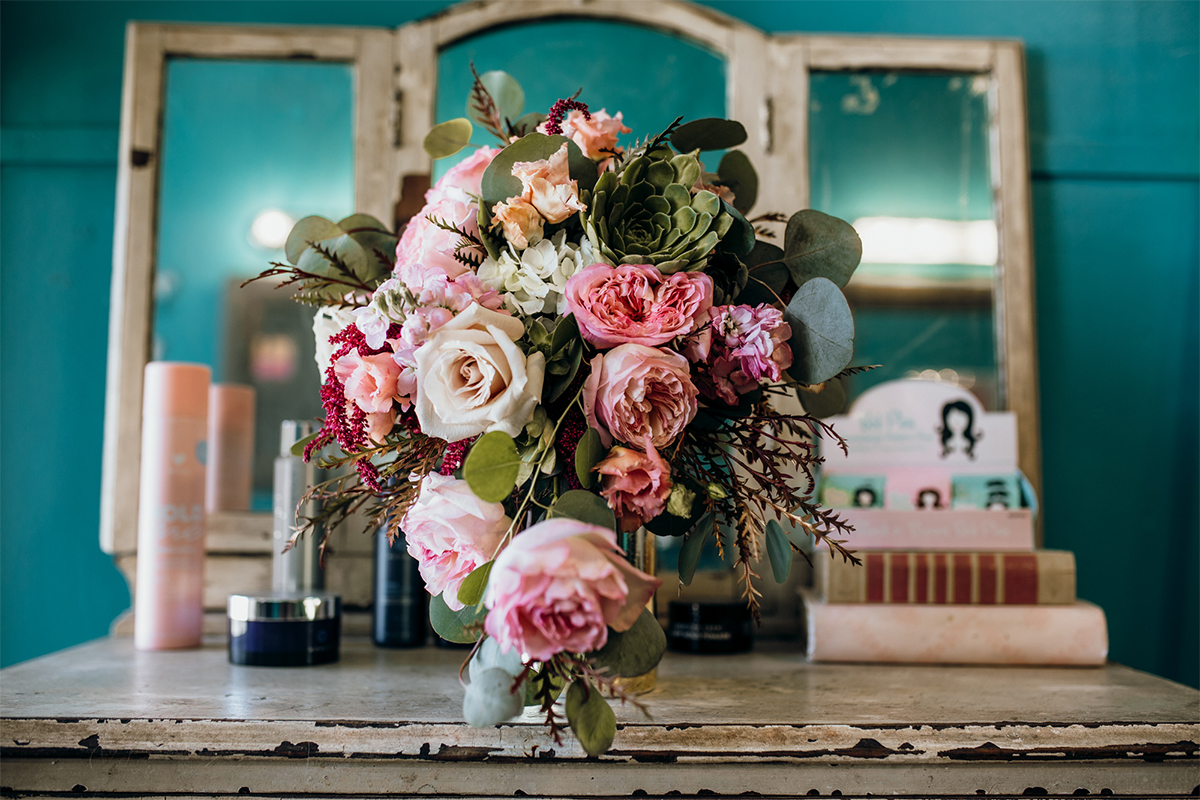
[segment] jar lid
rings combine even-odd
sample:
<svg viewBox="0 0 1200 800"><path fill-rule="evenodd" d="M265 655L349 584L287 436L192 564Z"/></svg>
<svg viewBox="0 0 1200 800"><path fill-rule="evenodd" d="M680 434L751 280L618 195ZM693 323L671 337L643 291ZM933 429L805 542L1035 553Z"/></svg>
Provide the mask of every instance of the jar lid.
<svg viewBox="0 0 1200 800"><path fill-rule="evenodd" d="M341 616L341 598L338 594L279 593L266 595L230 595L228 599L228 619L235 621L310 621L334 619Z"/></svg>

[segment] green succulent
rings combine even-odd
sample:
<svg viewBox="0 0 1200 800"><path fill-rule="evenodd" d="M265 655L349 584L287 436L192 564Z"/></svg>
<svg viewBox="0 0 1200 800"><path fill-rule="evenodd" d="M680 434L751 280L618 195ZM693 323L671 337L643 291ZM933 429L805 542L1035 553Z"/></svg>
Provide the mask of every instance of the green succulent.
<svg viewBox="0 0 1200 800"><path fill-rule="evenodd" d="M664 144L637 155L625 164L620 173L604 173L593 188L590 209L584 221L586 232L597 254L616 264L651 264L664 274L700 269L709 255L734 224L729 208L712 192L703 189L693 196L690 190L701 174L701 165L695 154L676 154Z"/></svg>

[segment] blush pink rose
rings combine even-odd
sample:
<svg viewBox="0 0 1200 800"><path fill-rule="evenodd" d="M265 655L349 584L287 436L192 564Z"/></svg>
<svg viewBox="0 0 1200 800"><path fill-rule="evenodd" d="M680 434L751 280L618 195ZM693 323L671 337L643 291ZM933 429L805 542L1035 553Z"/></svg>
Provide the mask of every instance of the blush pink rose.
<svg viewBox="0 0 1200 800"><path fill-rule="evenodd" d="M595 357L591 363L591 372L584 383L582 399L587 422L599 431L606 447L615 439L628 443L650 441L654 447L664 447L673 441L697 414L697 390L690 379L688 359L672 351L635 344L623 344Z"/></svg>
<svg viewBox="0 0 1200 800"><path fill-rule="evenodd" d="M595 264L571 276L566 285L565 294L568 307L575 316L583 337L600 349L627 343L651 346L664 344L695 329L712 306L713 284L710 277L701 272L678 272L666 278L652 265L623 265L615 267L605 264Z"/></svg>
<svg viewBox="0 0 1200 800"><path fill-rule="evenodd" d="M460 584L476 568L491 560L507 531L511 521L505 514L502 504L484 502L476 496L465 481L431 472L422 479L418 497L405 515L401 523L408 551L418 562L420 573L430 594L441 594L448 607L455 611L464 607L457 597Z"/></svg>
<svg viewBox="0 0 1200 800"><path fill-rule="evenodd" d="M647 442L646 453L618 446L612 449L606 458L596 465L595 470L603 476L600 493L606 500L616 516L620 530L630 532L662 513L671 490L670 467L659 455L651 443Z"/></svg>
<svg viewBox="0 0 1200 800"><path fill-rule="evenodd" d="M411 403L410 393L414 383L402 375L403 369L395 360L392 353L386 352L375 355L361 356L356 349L336 360L334 370L338 381L342 383L346 400L365 412L367 418L368 436L374 441L382 443L394 425L396 417L392 403L399 403L406 409Z"/></svg>
<svg viewBox="0 0 1200 800"><path fill-rule="evenodd" d="M499 642L502 652L527 653L532 659L543 661L562 651L584 653L600 648L607 642L608 628L621 632L629 630L662 581L639 571L626 562L611 530L570 519L558 518L541 522L516 536L493 563L484 600L489 612L485 621L485 632Z"/></svg>
<svg viewBox="0 0 1200 800"><path fill-rule="evenodd" d="M481 192L481 183L482 177L493 158L500 152L500 148L485 147L479 148L468 157L450 168L444 176L426 194L426 203L430 204L442 199L449 194L453 188L471 195L478 196Z"/></svg>

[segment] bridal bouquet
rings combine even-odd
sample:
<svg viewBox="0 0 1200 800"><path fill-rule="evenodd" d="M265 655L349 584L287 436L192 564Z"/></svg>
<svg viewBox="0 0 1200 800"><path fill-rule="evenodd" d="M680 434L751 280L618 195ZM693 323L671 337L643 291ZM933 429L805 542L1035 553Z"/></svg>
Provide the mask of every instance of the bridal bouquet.
<svg viewBox="0 0 1200 800"><path fill-rule="evenodd" d="M628 562L620 545L635 530L682 538L679 577L689 583L703 547L732 548L747 604L758 615L757 566L765 553L775 580L785 580L796 548L783 527L825 540L849 558L838 539L850 526L811 499L818 429L837 436L795 403L797 390L810 399L849 367L854 324L841 290L858 263L862 246L850 225L815 211L749 217L759 181L746 156L734 148L747 137L741 124L725 119L678 120L660 134L623 144L624 120L572 98L558 101L546 114L522 114L523 93L511 75L493 71L476 77L465 117L436 126L425 141L431 157L446 157L467 146L475 124L496 135L499 147L480 147L448 171L425 196L426 206L396 235L370 216L301 219L286 242L287 260L259 276L281 276L303 302L314 304L325 422L317 436L301 443L306 459L325 449L324 464L356 468L310 491L324 503L320 517L306 522L328 528L366 504L417 560L431 598L431 625L446 640L477 643L469 658L464 713L471 725L496 725L536 705L557 741L563 715L589 755L609 749L616 723L605 696L636 703L619 680L653 670L665 648L665 635L646 606L661 582ZM715 172L707 171L701 153L727 149Z"/></svg>

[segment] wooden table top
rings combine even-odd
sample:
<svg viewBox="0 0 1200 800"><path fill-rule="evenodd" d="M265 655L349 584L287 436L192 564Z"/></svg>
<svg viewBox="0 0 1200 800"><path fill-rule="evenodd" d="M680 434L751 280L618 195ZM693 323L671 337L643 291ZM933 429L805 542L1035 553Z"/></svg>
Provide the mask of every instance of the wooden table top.
<svg viewBox="0 0 1200 800"><path fill-rule="evenodd" d="M549 739L533 711L506 725L476 730L463 724L457 668L466 652L440 649L384 650L356 638L344 641L339 663L307 668L243 667L229 664L222 643L188 651L138 652L128 639L104 639L0 671L4 776L0 783L9 791L133 791L386 793L430 791L466 795L528 794L741 793L780 794L931 791L945 781L943 795L1026 790L1190 793L1200 780L1200 692L1126 667L1081 668L970 667L810 664L794 646L767 645L740 657L667 654L659 669L658 689L643 697L652 718L617 704L618 731L610 754L589 760L568 733L560 746ZM180 790L174 766L189 765L196 786ZM332 783L313 785L314 764Z"/></svg>

